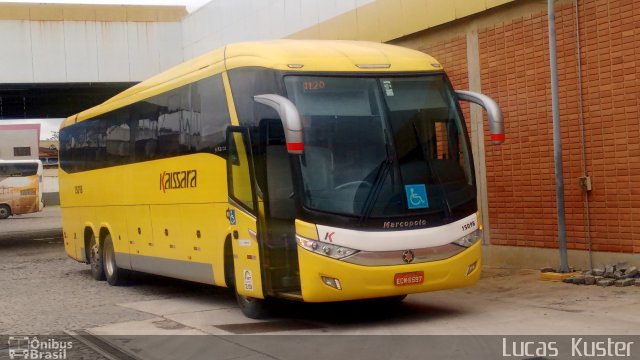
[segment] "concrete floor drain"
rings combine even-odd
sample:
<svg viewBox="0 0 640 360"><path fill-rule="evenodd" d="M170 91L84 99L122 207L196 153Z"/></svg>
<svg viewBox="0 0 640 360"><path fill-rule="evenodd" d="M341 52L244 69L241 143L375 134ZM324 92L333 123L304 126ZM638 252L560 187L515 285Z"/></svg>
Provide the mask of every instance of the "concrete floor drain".
<svg viewBox="0 0 640 360"><path fill-rule="evenodd" d="M322 326L302 321L290 320L277 320L275 321L269 321L253 323L228 324L220 325L215 325L216 328L235 334L251 334L288 331L320 329L325 328Z"/></svg>

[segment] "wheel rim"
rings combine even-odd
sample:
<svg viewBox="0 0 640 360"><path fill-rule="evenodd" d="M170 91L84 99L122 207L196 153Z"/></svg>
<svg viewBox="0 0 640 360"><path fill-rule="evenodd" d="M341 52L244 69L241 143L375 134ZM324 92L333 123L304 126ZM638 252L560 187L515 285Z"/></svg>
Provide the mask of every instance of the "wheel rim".
<svg viewBox="0 0 640 360"><path fill-rule="evenodd" d="M114 258L113 254L112 247L107 244L105 247L104 258L105 256L105 266L106 274L109 278L113 275L114 271Z"/></svg>
<svg viewBox="0 0 640 360"><path fill-rule="evenodd" d="M4 207L0 207L0 218L3 218L8 216L8 210Z"/></svg>

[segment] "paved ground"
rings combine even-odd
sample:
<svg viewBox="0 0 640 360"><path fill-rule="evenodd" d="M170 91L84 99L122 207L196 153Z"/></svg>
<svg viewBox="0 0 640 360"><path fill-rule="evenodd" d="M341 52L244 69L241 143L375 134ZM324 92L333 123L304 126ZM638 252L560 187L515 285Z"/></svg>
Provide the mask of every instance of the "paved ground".
<svg viewBox="0 0 640 360"><path fill-rule="evenodd" d="M132 287L111 287L104 282L96 282L91 279L89 267L68 258L64 252L60 226L59 207L47 207L43 212L0 220L0 334L61 334L68 329L81 329L125 321L149 319L151 315L116 305L120 303L181 297L185 294L208 297L221 290L158 277L138 276Z"/></svg>
<svg viewBox="0 0 640 360"><path fill-rule="evenodd" d="M61 334L69 330L85 330L96 335L203 334L223 335L236 334L377 334L381 335L446 334L553 335L565 334L584 335L640 335L640 287L610 288L572 285L539 280L539 272L531 270L484 269L483 277L475 287L409 296L402 304L394 305L366 302L355 302L339 304L305 304L284 302L277 305L272 320L258 321L245 318L236 306L234 296L227 290L147 275L138 275L131 286L115 287L91 279L88 266L67 258L64 252L58 223L59 209L51 207L39 214L0 221L0 335L25 334Z"/></svg>

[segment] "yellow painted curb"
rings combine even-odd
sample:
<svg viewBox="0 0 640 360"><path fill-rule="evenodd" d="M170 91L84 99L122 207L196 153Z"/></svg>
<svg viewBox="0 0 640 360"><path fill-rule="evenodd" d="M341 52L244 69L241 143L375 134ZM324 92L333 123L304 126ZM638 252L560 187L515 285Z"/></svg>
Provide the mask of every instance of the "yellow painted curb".
<svg viewBox="0 0 640 360"><path fill-rule="evenodd" d="M546 273L541 273L541 278L542 280L553 281L561 281L572 276L579 275L583 274L579 272L566 273L548 272L544 272Z"/></svg>

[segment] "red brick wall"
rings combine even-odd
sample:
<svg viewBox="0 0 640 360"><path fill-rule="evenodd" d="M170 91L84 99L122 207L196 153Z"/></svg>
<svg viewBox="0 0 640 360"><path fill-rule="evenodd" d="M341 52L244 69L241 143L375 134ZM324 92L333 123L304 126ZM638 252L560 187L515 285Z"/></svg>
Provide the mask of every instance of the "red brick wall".
<svg viewBox="0 0 640 360"><path fill-rule="evenodd" d="M431 44L425 44L421 50L436 58L443 66L454 88L464 90L469 89L467 55L467 45L465 36L459 36L444 41ZM470 130L470 115L468 103L461 103L462 108L467 125L467 129Z"/></svg>
<svg viewBox="0 0 640 360"><path fill-rule="evenodd" d="M523 14L508 22L497 21L493 26L478 28L482 90L497 101L504 112L507 141L501 146L490 145L488 127L485 122L486 159L492 244L541 247L558 247L548 47L548 28L546 6L533 13L524 2L520 8ZM580 41L582 58L582 86L586 165L594 188L588 195L591 229L590 234L595 251L640 252L640 113L638 105L640 94L640 77L637 70L640 66L640 0L579 0ZM580 114L574 2L564 2L556 6L557 39L567 234L568 246L572 249L587 249L584 197L577 180L582 174L582 157L579 121ZM456 88L468 89L466 36L457 34L444 41L434 42L435 36L442 40L452 28L428 30L393 42L429 53L442 63ZM491 12L478 15L480 23L489 23L503 15ZM513 19L515 4L505 15ZM469 120L468 105L464 105L465 115Z"/></svg>
<svg viewBox="0 0 640 360"><path fill-rule="evenodd" d="M493 244L545 247L557 247L555 186L549 77L547 11L528 15L509 23L502 23L479 31L482 90L500 104L505 116L507 140L503 146L487 146L486 153L490 220ZM640 252L640 137L638 103L640 79L636 74L640 62L640 31L636 28L640 18L640 2L629 0L579 0L582 55L582 85L587 167L593 181L593 191L588 195L593 249L603 251ZM582 249L586 248L583 196L577 185L578 178L582 173L579 123L578 84L574 6L570 3L556 6L561 124L564 164L567 237L569 248Z"/></svg>

